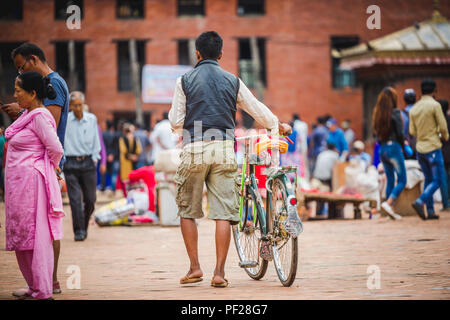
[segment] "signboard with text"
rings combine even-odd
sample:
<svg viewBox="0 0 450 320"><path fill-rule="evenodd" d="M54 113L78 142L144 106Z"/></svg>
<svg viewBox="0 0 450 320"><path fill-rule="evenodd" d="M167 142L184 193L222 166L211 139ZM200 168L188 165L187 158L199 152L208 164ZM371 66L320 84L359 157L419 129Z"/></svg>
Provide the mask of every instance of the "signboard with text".
<svg viewBox="0 0 450 320"><path fill-rule="evenodd" d="M176 79L192 69L192 66L182 65L144 65L142 72L142 99L144 103L152 103L171 104L176 84Z"/></svg>

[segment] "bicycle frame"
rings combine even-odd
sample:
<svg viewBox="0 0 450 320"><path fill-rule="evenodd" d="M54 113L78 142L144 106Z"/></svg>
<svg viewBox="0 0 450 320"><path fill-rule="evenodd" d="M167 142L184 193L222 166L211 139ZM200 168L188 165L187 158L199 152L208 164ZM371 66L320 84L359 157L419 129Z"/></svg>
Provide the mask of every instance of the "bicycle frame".
<svg viewBox="0 0 450 320"><path fill-rule="evenodd" d="M254 136L238 138L241 139L247 139L245 145L245 155L243 161L240 194L240 206L239 210L240 218L239 226L241 231L246 227L242 220L244 215L248 217L247 212L243 212L244 208L244 198L245 200L245 210L249 210L247 197L252 193L257 202L256 204L257 208L252 206L254 224L260 223L262 236L265 237L271 232L272 226L268 226L267 222L269 221L272 214L273 206L271 198L268 194L266 199L265 208L259 192L257 179L254 174L255 164L249 161L251 145L250 139L265 136L263 135L258 135ZM279 155L278 150L272 150L272 164L275 164L267 177L266 188L267 192L270 192L269 183L275 179L280 179L284 185L290 186L291 183L286 174L292 172L296 172L297 168L292 166L286 167L281 167L278 165L279 161ZM297 189L297 179L295 179L295 188L287 188L287 199L296 198L295 190Z"/></svg>
<svg viewBox="0 0 450 320"><path fill-rule="evenodd" d="M265 136L267 135L256 135L249 137L243 137L238 139L250 139L245 142L245 155L243 161L240 194L240 206L239 210L240 218L239 226L242 231L245 226L242 220L243 216L244 202L244 197L246 200L245 210L249 210L247 197L249 196L249 192L253 193L254 199L257 199L256 218L255 215L255 208L252 206L253 213L253 217L255 225L259 222L261 225L262 236L265 237L270 231L267 225L268 216L272 211L272 207L271 200L269 196L266 199L266 205L267 213L264 207L258 187L258 183L254 173L255 165L259 164L250 163L249 159L250 155L251 143L250 138L256 138ZM296 172L296 168L287 168L278 166L279 160L279 155L278 150L274 150L272 157L276 158L271 164L275 163L275 172L268 177L268 182L275 178L281 178L284 184L290 183L289 179L287 178L286 173L291 172ZM268 188L266 182L266 189L269 193L271 188ZM296 195L289 192L288 197Z"/></svg>
<svg viewBox="0 0 450 320"><path fill-rule="evenodd" d="M243 215L244 203L245 198L245 211L249 210L248 201L248 197L252 192L253 197L256 201L255 206L257 207L252 206L253 216L255 227L259 221L261 228L261 232L264 237L268 233L267 227L266 212L258 188L258 183L254 173L255 164L250 163L249 158L250 146L250 142L246 140L245 147L245 154L242 167L242 172L240 194L240 206L239 210L240 218L239 227L241 231L246 227L242 220L243 217L248 217L247 212Z"/></svg>

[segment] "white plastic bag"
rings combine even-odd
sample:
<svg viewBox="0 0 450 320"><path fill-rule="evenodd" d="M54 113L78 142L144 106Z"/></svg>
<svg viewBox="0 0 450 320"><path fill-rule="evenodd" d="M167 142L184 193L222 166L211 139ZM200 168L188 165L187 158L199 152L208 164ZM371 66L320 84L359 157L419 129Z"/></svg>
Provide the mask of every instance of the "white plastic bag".
<svg viewBox="0 0 450 320"><path fill-rule="evenodd" d="M149 207L149 201L148 194L144 192L137 190L132 190L128 192L127 199L128 199L133 203L136 210L137 211L147 211Z"/></svg>

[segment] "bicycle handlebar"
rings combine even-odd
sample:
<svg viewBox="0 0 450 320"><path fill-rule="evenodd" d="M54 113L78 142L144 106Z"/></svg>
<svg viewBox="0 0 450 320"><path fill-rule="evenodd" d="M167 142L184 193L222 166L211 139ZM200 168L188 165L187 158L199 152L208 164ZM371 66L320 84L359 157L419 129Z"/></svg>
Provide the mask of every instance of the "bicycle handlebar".
<svg viewBox="0 0 450 320"><path fill-rule="evenodd" d="M270 136L267 134L258 134L260 135L255 135L245 136L237 138L236 137L236 141L246 140L249 139L262 137L266 136ZM292 144L293 144L292 140L288 138L288 136L277 135L280 137L285 138Z"/></svg>

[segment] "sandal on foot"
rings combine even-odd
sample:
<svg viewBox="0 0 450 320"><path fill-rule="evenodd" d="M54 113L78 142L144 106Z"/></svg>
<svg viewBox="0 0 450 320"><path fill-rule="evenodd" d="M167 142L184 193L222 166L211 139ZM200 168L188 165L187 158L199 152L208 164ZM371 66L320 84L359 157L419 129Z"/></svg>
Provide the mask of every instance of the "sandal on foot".
<svg viewBox="0 0 450 320"><path fill-rule="evenodd" d="M221 287L223 288L228 286L229 284L228 280L224 278L224 281L222 282L216 283L212 281L214 280L211 280L211 286L216 287Z"/></svg>
<svg viewBox="0 0 450 320"><path fill-rule="evenodd" d="M204 279L201 277L192 277L188 274L187 274L182 278L180 280L180 284L184 284L195 283L202 281Z"/></svg>

